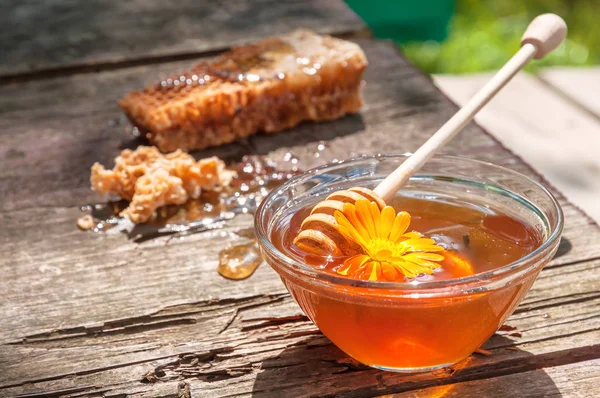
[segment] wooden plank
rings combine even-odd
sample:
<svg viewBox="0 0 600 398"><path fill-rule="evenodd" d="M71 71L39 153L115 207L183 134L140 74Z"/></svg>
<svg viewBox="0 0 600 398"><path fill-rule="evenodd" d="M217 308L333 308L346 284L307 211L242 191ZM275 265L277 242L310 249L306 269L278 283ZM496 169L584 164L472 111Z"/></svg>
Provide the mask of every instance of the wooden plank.
<svg viewBox="0 0 600 398"><path fill-rule="evenodd" d="M364 29L364 24L341 0L294 0L283 2L275 0L230 0L226 1L188 0L173 2L139 0L110 2L99 0L82 2L58 0L40 1L7 0L0 3L0 25L3 29L0 38L0 76L23 74L67 67L73 68L131 62L137 60L163 59L169 56L188 56L228 48L233 45L251 41L261 37L280 34L296 28L308 28L323 33L349 33Z"/></svg>
<svg viewBox="0 0 600 398"><path fill-rule="evenodd" d="M180 377L189 382L195 394L204 396L289 394L296 395L353 393L358 396L398 392L438 384L441 374L406 376L377 372L353 363L315 330L287 295L277 275L263 264L249 280L234 282L222 279L215 271L219 249L240 239L234 231L251 226L251 216L236 218L224 229L168 242L163 238L136 245L124 236L98 236L75 229L79 205L100 199L88 189L89 168L95 160L108 164L123 146L135 146L114 102L125 92L154 80L166 72L186 68L186 62L9 85L0 88L0 156L4 162L0 172L0 224L0 273L0 317L0 395L52 392L73 395L136 393L142 396L175 394ZM311 167L325 160L313 157L318 141L325 140L331 148L331 156L346 157L351 153L403 152L413 150L456 110L432 85L428 79L397 54L394 45L362 41L371 64L366 75L365 107L361 115L321 124L307 124L275 136L259 135L244 143L201 152L198 156L215 154L234 159L251 151L279 160L288 150L299 156L301 167ZM568 221L565 235L573 249L553 261L543 272L527 300L511 321L524 330L522 343L499 337L489 343L494 355L477 359L448 383L487 377L495 372L532 370L548 361L557 365L598 356L598 307L598 262L585 261L600 256L600 229L559 195ZM537 178L541 178L472 123L446 151L503 164Z"/></svg>
<svg viewBox="0 0 600 398"><path fill-rule="evenodd" d="M570 200L577 205L598 222L600 222L600 161L597 156L600 151L600 121L564 98L532 76L521 73L481 111L475 119L479 123L510 149L522 157L541 173ZM450 98L462 105L492 76L488 73L475 75L463 76L435 76L435 82Z"/></svg>
<svg viewBox="0 0 600 398"><path fill-rule="evenodd" d="M391 398L434 397L524 397L545 397L558 396L566 398L571 397L589 397L596 391L600 391L600 360L596 359L567 365L548 368L486 379L428 388L405 393L387 396Z"/></svg>
<svg viewBox="0 0 600 398"><path fill-rule="evenodd" d="M543 69L538 75L542 80L553 87L583 108L600 118L600 97L598 94L600 91L600 67L580 68L552 67Z"/></svg>

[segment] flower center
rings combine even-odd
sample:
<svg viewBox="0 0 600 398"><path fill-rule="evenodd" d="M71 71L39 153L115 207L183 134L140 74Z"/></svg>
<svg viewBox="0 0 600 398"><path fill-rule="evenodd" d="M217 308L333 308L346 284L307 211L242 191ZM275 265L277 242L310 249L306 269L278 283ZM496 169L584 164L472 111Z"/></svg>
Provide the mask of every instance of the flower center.
<svg viewBox="0 0 600 398"><path fill-rule="evenodd" d="M389 257L398 257L402 256L405 252L403 245L395 243L387 239L378 238L374 238L366 242L366 251L369 256L373 259L379 261L387 261Z"/></svg>

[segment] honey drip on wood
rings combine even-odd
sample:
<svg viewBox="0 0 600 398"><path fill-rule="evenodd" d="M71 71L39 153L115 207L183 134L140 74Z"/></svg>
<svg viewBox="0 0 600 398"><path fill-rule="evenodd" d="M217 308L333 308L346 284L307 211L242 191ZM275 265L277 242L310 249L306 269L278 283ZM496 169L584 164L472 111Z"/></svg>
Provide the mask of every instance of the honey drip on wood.
<svg viewBox="0 0 600 398"><path fill-rule="evenodd" d="M219 255L219 264L217 270L219 274L226 278L236 280L244 279L252 275L257 268L262 263L262 258L256 241L250 241L250 242L233 246L229 248L222 250Z"/></svg>

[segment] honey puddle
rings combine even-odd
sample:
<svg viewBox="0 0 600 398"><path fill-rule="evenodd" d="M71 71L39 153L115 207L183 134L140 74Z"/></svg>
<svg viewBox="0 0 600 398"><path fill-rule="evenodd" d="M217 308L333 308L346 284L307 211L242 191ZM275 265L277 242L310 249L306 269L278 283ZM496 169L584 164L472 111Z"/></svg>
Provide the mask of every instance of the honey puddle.
<svg viewBox="0 0 600 398"><path fill-rule="evenodd" d="M222 192L205 192L197 199L189 201L183 205L169 205L158 209L155 217L143 224L134 224L128 218L120 217L119 213L127 207L127 201L118 200L107 203L81 206L81 210L87 213L76 222L80 229L87 230L100 234L111 234L126 233L129 239L139 243L162 236L173 238L179 238L192 234L222 228L226 222L241 214L254 214L258 206L270 191L300 172L299 158L291 152L286 152L280 161L276 162L261 156L245 156L240 162L230 167L238 173L228 188ZM219 254L218 272L226 278L235 280L247 278L255 271L262 261L253 228L235 231L244 241L224 249ZM325 162L332 161L326 157L327 144L321 140L316 146L313 156Z"/></svg>

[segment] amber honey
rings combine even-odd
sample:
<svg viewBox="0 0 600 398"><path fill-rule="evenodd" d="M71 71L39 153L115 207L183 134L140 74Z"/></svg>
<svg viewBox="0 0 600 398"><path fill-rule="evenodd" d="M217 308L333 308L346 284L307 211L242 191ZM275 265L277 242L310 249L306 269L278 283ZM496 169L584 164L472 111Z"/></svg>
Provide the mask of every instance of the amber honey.
<svg viewBox="0 0 600 398"><path fill-rule="evenodd" d="M432 274L404 280L407 289L390 288L366 289L350 282L346 284L315 284L290 272L280 273L285 284L304 311L335 344L351 356L368 365L391 370L428 370L458 362L472 353L499 328L532 284L537 272L528 274L515 283L489 288L460 289L460 285L449 284L441 295L429 290L411 289L425 283L451 280L476 274L482 275L523 258L540 246L544 240L535 228L507 212L459 200L432 199L415 196L398 196L389 204L397 211L407 211L411 216L410 230L414 230L434 239L445 251L441 267ZM319 257L301 252L292 243L312 206L308 206L281 218L271 233L271 241L279 251L294 259L339 279L337 271L345 258Z"/></svg>

